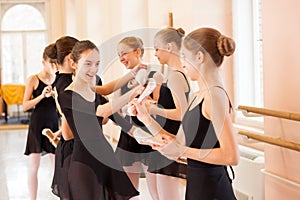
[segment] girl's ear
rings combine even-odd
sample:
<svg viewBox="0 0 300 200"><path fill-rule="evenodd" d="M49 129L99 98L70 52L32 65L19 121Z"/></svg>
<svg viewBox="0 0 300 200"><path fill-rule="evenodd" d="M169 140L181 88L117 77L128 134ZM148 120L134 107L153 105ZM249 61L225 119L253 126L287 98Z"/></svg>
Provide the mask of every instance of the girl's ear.
<svg viewBox="0 0 300 200"><path fill-rule="evenodd" d="M139 48L137 48L136 53L138 56L139 58L141 54L141 49Z"/></svg>
<svg viewBox="0 0 300 200"><path fill-rule="evenodd" d="M70 58L70 63L72 68L75 70L77 70L77 63L76 63L71 59Z"/></svg>
<svg viewBox="0 0 300 200"><path fill-rule="evenodd" d="M173 50L173 46L172 43L168 43L167 46L167 51L170 52Z"/></svg>
<svg viewBox="0 0 300 200"><path fill-rule="evenodd" d="M196 57L197 55L197 60L201 63L203 63L205 58L204 55L205 54L201 51L198 51Z"/></svg>

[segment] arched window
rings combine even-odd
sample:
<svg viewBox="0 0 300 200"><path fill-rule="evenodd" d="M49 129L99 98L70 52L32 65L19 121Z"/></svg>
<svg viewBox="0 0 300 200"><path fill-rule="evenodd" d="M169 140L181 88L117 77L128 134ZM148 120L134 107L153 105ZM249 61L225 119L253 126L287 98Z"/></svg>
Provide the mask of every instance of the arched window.
<svg viewBox="0 0 300 200"><path fill-rule="evenodd" d="M9 83L24 84L28 76L41 70L42 53L46 43L46 25L44 17L41 12L36 8L41 6L40 2L37 7L32 4L13 4L1 5L1 13L2 15L1 26L1 83L4 84Z"/></svg>

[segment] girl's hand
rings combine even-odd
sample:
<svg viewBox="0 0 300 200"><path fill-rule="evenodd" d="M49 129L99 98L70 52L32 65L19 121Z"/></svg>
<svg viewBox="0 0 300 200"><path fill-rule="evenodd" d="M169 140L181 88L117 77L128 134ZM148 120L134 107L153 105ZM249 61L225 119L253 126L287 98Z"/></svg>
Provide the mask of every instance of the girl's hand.
<svg viewBox="0 0 300 200"><path fill-rule="evenodd" d="M145 101L140 102L142 103L137 102L137 100L132 100L134 101L131 101L129 106L133 106L132 111L133 109L133 112L141 122L143 122L147 127L147 124L151 123L151 117L145 105Z"/></svg>
<svg viewBox="0 0 300 200"><path fill-rule="evenodd" d="M153 100L148 100L148 99L144 102L146 103L144 103L148 113L153 114L151 111L155 106L156 108L156 105Z"/></svg>
<svg viewBox="0 0 300 200"><path fill-rule="evenodd" d="M140 64L138 65L131 70L131 74L132 72L135 76L137 74L140 69L146 69L147 71L147 65L143 64Z"/></svg>
<svg viewBox="0 0 300 200"><path fill-rule="evenodd" d="M127 108L126 113L127 114L130 116L136 116L137 114L137 112L134 105L130 103L129 103L127 107L125 108Z"/></svg>
<svg viewBox="0 0 300 200"><path fill-rule="evenodd" d="M151 145L151 146L154 150L158 150L159 151L165 148L166 146L167 145L174 140L175 136L173 135L161 134L157 134L157 135L153 137L157 138L157 140L163 141L163 144L158 145L156 144Z"/></svg>
<svg viewBox="0 0 300 200"><path fill-rule="evenodd" d="M42 95L44 99L46 97L47 98L52 96L52 88L50 85L45 87L44 88L41 95Z"/></svg>
<svg viewBox="0 0 300 200"><path fill-rule="evenodd" d="M176 138L171 139L173 140L168 140L166 144L155 149L157 150L162 154L168 158L176 161L187 151L188 147L181 144L176 140Z"/></svg>
<svg viewBox="0 0 300 200"><path fill-rule="evenodd" d="M148 74L147 67L147 65L141 64L135 67L131 70L131 74L133 75L134 79L132 81L134 82L131 84L137 84L144 85L146 83Z"/></svg>
<svg viewBox="0 0 300 200"><path fill-rule="evenodd" d="M133 130L134 131L129 132L130 135L136 139L136 141L140 144L152 146L152 145L156 145L161 146L159 145L164 145L165 142L159 134L157 136L153 136L153 135L147 132L140 128L135 127Z"/></svg>

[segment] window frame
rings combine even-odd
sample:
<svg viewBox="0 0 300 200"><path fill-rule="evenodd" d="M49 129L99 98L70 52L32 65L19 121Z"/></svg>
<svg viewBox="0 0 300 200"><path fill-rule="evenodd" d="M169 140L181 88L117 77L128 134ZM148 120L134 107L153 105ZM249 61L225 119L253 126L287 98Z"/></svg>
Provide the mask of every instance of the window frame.
<svg viewBox="0 0 300 200"><path fill-rule="evenodd" d="M241 105L259 107L263 107L263 73L262 50L262 45L261 12L261 0L233 0L232 2L233 10L233 34L237 44L237 50L234 59L234 80L235 84L234 89L234 97L237 105ZM254 117L244 116L241 111L237 110L234 120L236 124L262 129L264 126L264 117Z"/></svg>
<svg viewBox="0 0 300 200"><path fill-rule="evenodd" d="M23 56L26 56L26 36L27 35L31 33L44 33L45 41L45 46L48 42L49 34L49 17L47 17L48 1L46 0L40 0L34 1L26 0L24 1L15 1L11 2L5 1L0 1L0 14L1 18L0 25L1 29L0 30L0 46L2 46L2 36L3 34L16 33L21 34L22 40ZM36 30L16 30L18 31L10 30L2 30L2 24L3 17L7 11L17 5L26 5L31 6L38 11L42 16L45 24L45 28L44 29ZM24 77L23 76L24 81L23 81L25 84L27 77L33 72L30 72L29 67L27 63L26 57L24 57L22 63L23 63ZM3 74L2 74L4 69L3 68L2 52L2 48L0 48L0 56L1 54L0 60L1 66L0 70L1 70L0 84L3 84L3 79L2 81ZM40 58L42 56L42 52L41 51L41 55Z"/></svg>

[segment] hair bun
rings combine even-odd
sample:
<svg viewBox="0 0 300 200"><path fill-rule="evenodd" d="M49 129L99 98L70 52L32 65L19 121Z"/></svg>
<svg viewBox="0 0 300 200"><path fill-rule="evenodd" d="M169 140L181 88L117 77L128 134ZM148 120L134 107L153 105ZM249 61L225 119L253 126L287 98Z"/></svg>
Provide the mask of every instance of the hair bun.
<svg viewBox="0 0 300 200"><path fill-rule="evenodd" d="M234 40L223 35L220 35L217 41L217 47L219 52L221 56L229 56L233 54L235 50L235 44Z"/></svg>
<svg viewBox="0 0 300 200"><path fill-rule="evenodd" d="M185 35L185 31L181 28L177 28L179 29L176 29L177 33L182 37Z"/></svg>
<svg viewBox="0 0 300 200"><path fill-rule="evenodd" d="M57 48L56 43L53 47L53 53L55 56L56 59L57 57Z"/></svg>

